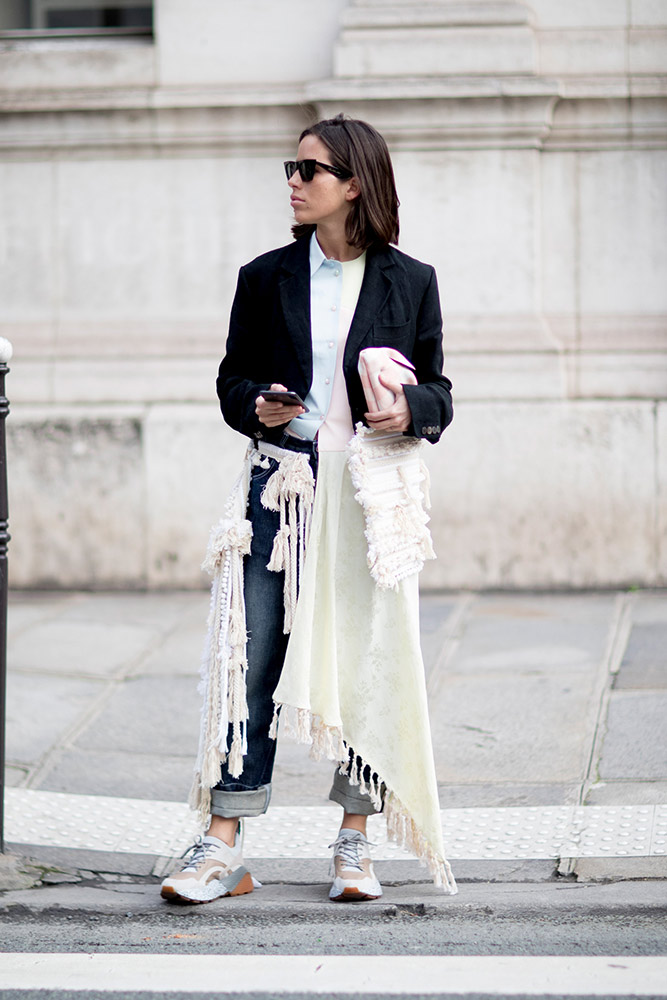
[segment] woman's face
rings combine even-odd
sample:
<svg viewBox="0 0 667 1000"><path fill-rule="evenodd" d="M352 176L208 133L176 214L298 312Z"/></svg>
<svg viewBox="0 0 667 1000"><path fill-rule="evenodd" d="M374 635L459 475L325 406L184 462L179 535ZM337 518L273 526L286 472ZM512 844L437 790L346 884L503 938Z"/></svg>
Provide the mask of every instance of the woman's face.
<svg viewBox="0 0 667 1000"><path fill-rule="evenodd" d="M288 183L291 190L290 202L296 222L300 224L329 225L339 225L343 229L354 198L358 196L359 188L356 178L341 180L325 170L318 167L312 180L304 183L297 170ZM328 164L332 163L330 152L323 142L316 136L308 135L299 143L296 160L313 159Z"/></svg>

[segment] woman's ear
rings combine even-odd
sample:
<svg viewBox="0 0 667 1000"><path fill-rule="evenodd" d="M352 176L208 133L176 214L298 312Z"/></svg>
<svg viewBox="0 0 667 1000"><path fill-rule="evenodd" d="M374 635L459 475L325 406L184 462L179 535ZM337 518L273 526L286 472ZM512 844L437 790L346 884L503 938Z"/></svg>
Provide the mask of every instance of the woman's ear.
<svg viewBox="0 0 667 1000"><path fill-rule="evenodd" d="M346 200L352 201L357 198L360 194L360 186L357 178L354 175L348 182L348 186L346 192Z"/></svg>

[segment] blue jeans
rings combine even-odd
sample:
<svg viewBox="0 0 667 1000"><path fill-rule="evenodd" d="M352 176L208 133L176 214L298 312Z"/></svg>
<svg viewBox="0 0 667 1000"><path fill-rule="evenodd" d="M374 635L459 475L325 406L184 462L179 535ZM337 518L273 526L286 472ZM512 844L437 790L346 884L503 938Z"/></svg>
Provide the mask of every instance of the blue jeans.
<svg viewBox="0 0 667 1000"><path fill-rule="evenodd" d="M256 816L266 812L270 799L272 774L276 750L276 741L268 736L274 710L273 695L281 674L289 637L283 633L284 611L283 588L285 574L267 570L274 539L279 527L279 513L265 509L261 503L261 493L279 463L274 459L269 459L269 467L253 466L248 499L247 516L253 526L251 552L244 560L244 591L248 637L247 648L248 669L246 677L248 710L247 737L248 750L241 775L235 778L230 775L226 764L222 765L221 780L212 790L212 813L223 817ZM349 812L368 814L376 812L368 794L362 793L336 770L329 798L340 803ZM317 445L311 442L302 441L285 434L279 446L292 450L309 453L313 474L317 476Z"/></svg>

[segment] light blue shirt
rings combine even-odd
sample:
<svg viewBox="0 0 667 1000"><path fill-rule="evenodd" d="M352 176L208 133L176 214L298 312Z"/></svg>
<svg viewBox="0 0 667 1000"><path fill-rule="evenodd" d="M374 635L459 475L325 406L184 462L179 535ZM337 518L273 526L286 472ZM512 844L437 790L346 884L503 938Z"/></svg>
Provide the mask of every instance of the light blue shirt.
<svg viewBox="0 0 667 1000"><path fill-rule="evenodd" d="M339 330L339 320L343 283L343 269L340 261L326 259L313 232L310 243L310 311L313 366L313 376L311 388L305 400L309 412L293 419L288 425L289 429L302 437L313 441L325 418L330 404L336 366Z"/></svg>

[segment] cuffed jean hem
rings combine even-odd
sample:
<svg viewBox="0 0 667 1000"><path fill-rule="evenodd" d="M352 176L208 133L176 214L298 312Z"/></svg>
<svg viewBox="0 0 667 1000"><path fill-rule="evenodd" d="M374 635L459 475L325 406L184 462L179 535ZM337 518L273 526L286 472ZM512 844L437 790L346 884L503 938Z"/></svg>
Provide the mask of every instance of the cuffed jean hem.
<svg viewBox="0 0 667 1000"><path fill-rule="evenodd" d="M361 815L370 815L383 811L377 809L366 792L362 792L357 786L350 784L348 777L341 774L339 770L336 770L329 795L329 799L341 805L347 813ZM381 791L384 798L384 784Z"/></svg>
<svg viewBox="0 0 667 1000"><path fill-rule="evenodd" d="M267 812L271 796L271 784L269 783L256 789L240 790L235 791L218 788L211 789L211 814L225 818L248 817L256 817Z"/></svg>

